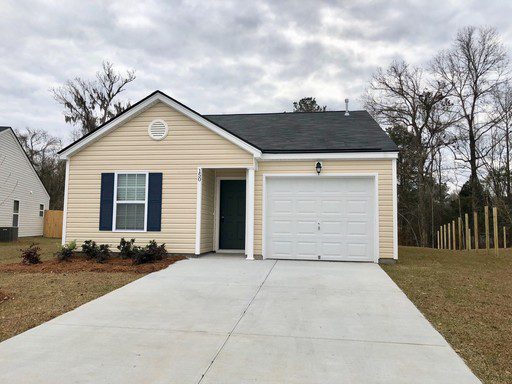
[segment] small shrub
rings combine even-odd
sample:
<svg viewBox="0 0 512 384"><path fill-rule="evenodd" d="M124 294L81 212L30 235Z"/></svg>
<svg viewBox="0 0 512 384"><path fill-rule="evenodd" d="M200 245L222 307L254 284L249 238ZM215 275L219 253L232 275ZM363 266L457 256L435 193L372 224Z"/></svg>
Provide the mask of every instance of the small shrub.
<svg viewBox="0 0 512 384"><path fill-rule="evenodd" d="M136 246L134 245L135 241L135 239L130 239L129 241L125 240L125 238L120 239L120 243L117 247L117 249L121 252L119 252L122 259L124 259L133 258L136 253L138 253L138 250L135 250Z"/></svg>
<svg viewBox="0 0 512 384"><path fill-rule="evenodd" d="M156 241L155 240L151 240L147 246L145 247L146 253L150 254L153 259L156 260L161 260L167 255L167 251L165 247L165 243L158 245Z"/></svg>
<svg viewBox="0 0 512 384"><path fill-rule="evenodd" d="M36 264L41 262L40 257L40 247L37 246L37 244L33 243L27 248L25 249L19 249L22 253L21 257L22 259L22 263L25 264Z"/></svg>
<svg viewBox="0 0 512 384"><path fill-rule="evenodd" d="M81 249L82 247L82 252L85 254L87 259L95 259L98 257L100 250L98 246L95 241L91 240L87 240L82 244Z"/></svg>
<svg viewBox="0 0 512 384"><path fill-rule="evenodd" d="M99 246L99 250L98 255L97 255L95 260L99 263L102 263L110 258L111 254L110 247L108 244L102 244Z"/></svg>
<svg viewBox="0 0 512 384"><path fill-rule="evenodd" d="M158 260L162 260L167 253L167 251L164 244L158 245L155 240L151 240L144 248L138 247L134 248L135 252L133 258L134 264L139 264L150 263Z"/></svg>
<svg viewBox="0 0 512 384"><path fill-rule="evenodd" d="M56 252L57 259L60 261L67 261L73 255L74 251L76 248L76 240L74 240L65 245L61 245L59 251Z"/></svg>

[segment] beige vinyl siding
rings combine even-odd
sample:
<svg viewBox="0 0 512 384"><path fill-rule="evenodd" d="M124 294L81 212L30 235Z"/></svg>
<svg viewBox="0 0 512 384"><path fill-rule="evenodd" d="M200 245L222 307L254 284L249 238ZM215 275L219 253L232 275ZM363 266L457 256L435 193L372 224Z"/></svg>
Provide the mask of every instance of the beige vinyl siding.
<svg viewBox="0 0 512 384"><path fill-rule="evenodd" d="M378 173L379 215L379 238L380 242L379 255L380 258L393 258L393 212L392 179L392 160L333 160L331 161L323 161L322 174L333 173ZM262 255L262 230L263 214L262 210L263 192L263 174L305 174L314 172L315 161L267 161L259 163L259 168L255 175L255 224L254 253L258 255Z"/></svg>
<svg viewBox="0 0 512 384"><path fill-rule="evenodd" d="M0 227L11 227L13 222L13 217L14 199L19 201L18 237L36 236L42 236L44 219L39 216L39 205L44 203L44 209L49 210L49 197L41 182L12 131L10 129L0 132Z"/></svg>
<svg viewBox="0 0 512 384"><path fill-rule="evenodd" d="M71 157L70 163L68 187L67 230L66 237L68 241L75 239L80 243L90 238L102 243L117 244L121 237L135 238L140 245L152 239L166 243L169 252L195 253L195 237L197 176L197 167L253 167L253 158L251 154L164 104L158 103L98 140ZM120 232L98 231L99 219L101 172L142 171L163 172L162 203L162 230L158 232ZM148 136L147 129L150 122L155 119L164 119L169 127L169 135L163 141L154 141Z"/></svg>
<svg viewBox="0 0 512 384"><path fill-rule="evenodd" d="M223 178L223 177L227 178L231 177L238 178L245 178L246 176L246 169L216 169L215 174L216 178Z"/></svg>
<svg viewBox="0 0 512 384"><path fill-rule="evenodd" d="M211 169L204 169L202 175L202 187L201 229L200 253L210 252L213 251L214 212L215 204L214 198L215 196L215 170Z"/></svg>

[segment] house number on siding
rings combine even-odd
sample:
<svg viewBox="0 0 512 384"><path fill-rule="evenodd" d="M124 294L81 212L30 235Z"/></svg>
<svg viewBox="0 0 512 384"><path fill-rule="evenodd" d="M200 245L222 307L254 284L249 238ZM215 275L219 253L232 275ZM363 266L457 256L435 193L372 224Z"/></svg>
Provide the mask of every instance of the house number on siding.
<svg viewBox="0 0 512 384"><path fill-rule="evenodd" d="M197 178L198 182L201 182L202 178L202 170L200 169L198 169L198 174Z"/></svg>

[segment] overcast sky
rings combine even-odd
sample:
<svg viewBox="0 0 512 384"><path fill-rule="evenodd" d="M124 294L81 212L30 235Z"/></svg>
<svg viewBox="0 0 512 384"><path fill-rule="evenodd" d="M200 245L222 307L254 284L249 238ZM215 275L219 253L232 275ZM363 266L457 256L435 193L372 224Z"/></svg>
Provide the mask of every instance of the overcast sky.
<svg viewBox="0 0 512 384"><path fill-rule="evenodd" d="M279 112L291 109L291 102L312 95L329 109L342 109L344 97L350 97L352 109L360 107L358 100L372 72L379 66L386 66L395 58L403 58L414 64L426 63L439 49L448 47L458 28L469 24L496 26L507 45L512 36L512 1L410 1L407 6L405 1L281 1L277 0L181 2L163 1L0 1L0 124L20 128L26 127L43 128L66 139L72 129L65 124L60 106L52 99L49 89L77 76L92 78L104 59L111 61L120 69L135 69L137 78L122 97L135 102L155 90L160 89L201 113L258 112Z"/></svg>

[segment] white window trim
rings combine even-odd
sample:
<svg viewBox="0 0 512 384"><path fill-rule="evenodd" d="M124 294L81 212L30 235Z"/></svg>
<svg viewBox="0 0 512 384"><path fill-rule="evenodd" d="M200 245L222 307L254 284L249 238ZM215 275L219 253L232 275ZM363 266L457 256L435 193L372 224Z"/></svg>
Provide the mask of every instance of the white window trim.
<svg viewBox="0 0 512 384"><path fill-rule="evenodd" d="M11 223L12 223L15 215L16 215L18 219L17 222L17 226L14 227L14 224L13 227L16 228L20 228L20 218L21 204L20 200L14 199L13 200L13 206L12 219ZM18 201L18 212L14 212L14 202L17 201Z"/></svg>
<svg viewBox="0 0 512 384"><path fill-rule="evenodd" d="M43 217L42 218L44 217L45 206L44 202L43 204L39 204L39 217ZM41 206L43 207L41 210ZM41 214L42 211L42 216Z"/></svg>
<svg viewBox="0 0 512 384"><path fill-rule="evenodd" d="M148 205L149 174L149 171L117 171L115 173L114 184L113 209L112 228L112 232L137 232L141 233L143 232L147 232ZM118 200L117 199L117 189L118 175L126 175L129 174L145 174L146 176L145 196L145 200L135 200L127 202L123 200L118 203L138 204L145 203L144 216L144 229L140 230L135 230L117 229L116 224L116 216Z"/></svg>

